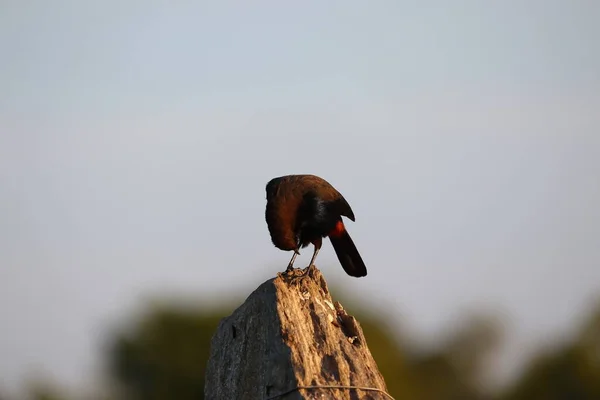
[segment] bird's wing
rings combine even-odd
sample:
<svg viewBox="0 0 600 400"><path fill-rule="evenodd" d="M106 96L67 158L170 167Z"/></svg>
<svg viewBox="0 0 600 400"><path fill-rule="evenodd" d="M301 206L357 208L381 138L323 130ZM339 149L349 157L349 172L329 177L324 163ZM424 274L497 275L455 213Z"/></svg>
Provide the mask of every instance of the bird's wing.
<svg viewBox="0 0 600 400"><path fill-rule="evenodd" d="M350 206L343 196L339 196L341 197L334 201L334 208L341 216L345 216L351 220L351 221L355 222L355 216Z"/></svg>

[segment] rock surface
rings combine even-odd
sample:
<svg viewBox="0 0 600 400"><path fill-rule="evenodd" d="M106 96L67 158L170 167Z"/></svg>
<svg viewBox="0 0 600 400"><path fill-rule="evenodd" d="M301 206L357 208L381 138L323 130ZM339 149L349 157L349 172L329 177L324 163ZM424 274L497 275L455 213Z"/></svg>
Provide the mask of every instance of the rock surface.
<svg viewBox="0 0 600 400"><path fill-rule="evenodd" d="M278 276L263 283L230 316L223 319L211 341L211 352L206 374L205 395L207 400L234 399L255 400L278 399L391 399L385 393L386 385L370 352L358 322L344 311L339 303L333 301L321 272L315 267L305 279L294 282L290 281L291 274ZM300 386L311 386L332 385L358 386L378 389L382 392L368 390L329 388L294 389Z"/></svg>

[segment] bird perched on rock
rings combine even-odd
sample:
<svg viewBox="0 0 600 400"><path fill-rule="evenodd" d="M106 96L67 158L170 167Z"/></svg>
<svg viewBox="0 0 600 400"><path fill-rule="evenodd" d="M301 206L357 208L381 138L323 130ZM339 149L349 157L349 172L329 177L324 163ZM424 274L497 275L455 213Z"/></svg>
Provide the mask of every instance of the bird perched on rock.
<svg viewBox="0 0 600 400"><path fill-rule="evenodd" d="M314 247L314 252L308 268L303 276L308 275L322 245L323 237L329 237L341 265L347 274L354 277L362 277L367 275L366 267L342 220L342 215L355 222L355 216L349 204L344 198L333 186L323 179L314 175L305 174L303 175L288 175L274 178L266 184L266 197L267 201L265 215L272 243L281 250L294 252L286 271L293 271L293 265L300 248L304 248L312 243Z"/></svg>

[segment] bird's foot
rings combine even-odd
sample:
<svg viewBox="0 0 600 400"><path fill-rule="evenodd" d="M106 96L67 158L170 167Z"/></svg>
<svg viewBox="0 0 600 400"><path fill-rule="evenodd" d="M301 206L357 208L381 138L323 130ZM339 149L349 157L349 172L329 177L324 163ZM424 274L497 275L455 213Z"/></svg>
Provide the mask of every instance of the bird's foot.
<svg viewBox="0 0 600 400"><path fill-rule="evenodd" d="M291 266L289 264L285 271L278 272L277 275L282 278L288 278L293 277L296 275L296 271L298 271Z"/></svg>
<svg viewBox="0 0 600 400"><path fill-rule="evenodd" d="M294 262L296 258L300 253L298 248L294 249L294 253L285 271L284 272L280 272L276 275L283 278L285 274L285 276L295 276L295 271L296 271L293 267Z"/></svg>
<svg viewBox="0 0 600 400"><path fill-rule="evenodd" d="M290 278L289 276L289 283L293 284L298 285L307 278L311 276L311 272L314 270L315 266L314 264L311 264L299 274L293 273L292 273Z"/></svg>

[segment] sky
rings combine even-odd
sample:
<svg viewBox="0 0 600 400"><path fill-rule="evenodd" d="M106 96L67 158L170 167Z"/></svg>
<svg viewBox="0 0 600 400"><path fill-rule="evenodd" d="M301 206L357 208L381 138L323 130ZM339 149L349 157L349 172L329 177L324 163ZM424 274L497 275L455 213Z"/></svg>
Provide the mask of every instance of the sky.
<svg viewBox="0 0 600 400"><path fill-rule="evenodd" d="M357 279L344 274L328 241L316 261L329 283L403 324L424 340L434 339L471 310L490 309L502 316L511 336L502 360L505 371L518 364L539 345L571 333L600 292L600 46L600 3L592 1L433 1L424 3L397 1L257 2L65 1L5 1L0 5L0 283L0 388L17 388L29 374L42 373L71 386L81 385L100 362L100 348L112 323L128 316L154 293L197 296L213 303L234 295L242 298L286 266L291 255L272 247L264 221L265 185L273 177L293 173L314 173L330 181L351 204L357 220L346 224L367 265L368 277ZM309 248L296 261L297 266L310 260Z"/></svg>

